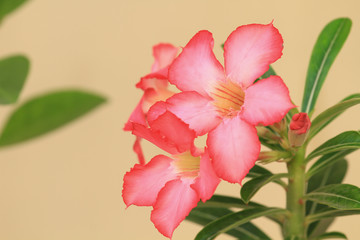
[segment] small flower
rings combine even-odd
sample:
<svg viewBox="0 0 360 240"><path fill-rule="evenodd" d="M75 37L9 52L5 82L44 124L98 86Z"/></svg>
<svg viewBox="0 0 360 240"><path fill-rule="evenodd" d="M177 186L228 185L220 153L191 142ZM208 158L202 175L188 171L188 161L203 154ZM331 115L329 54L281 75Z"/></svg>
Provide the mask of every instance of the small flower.
<svg viewBox="0 0 360 240"><path fill-rule="evenodd" d="M160 233L171 239L174 230L198 203L200 199L204 202L212 196L220 180L216 175L211 164L207 150L202 150L198 149L194 146L195 132L189 129L188 125L186 124L170 112L166 111L155 120L149 120L149 128L141 124L133 123L133 134L146 139L153 143L170 154L171 157L160 155L156 156L149 162L145 165L137 164L128 172L124 175L123 196L123 200L128 207L133 204L139 206L154 206L151 215L151 220Z"/></svg>
<svg viewBox="0 0 360 240"><path fill-rule="evenodd" d="M307 113L302 112L294 115L293 116L289 126L288 138L289 138L290 145L294 147L298 147L302 145L304 142L311 126L311 122L307 114Z"/></svg>
<svg viewBox="0 0 360 240"><path fill-rule="evenodd" d="M169 90L168 89L168 70L169 66L173 61L177 54L179 49L170 44L161 43L154 46L153 49L153 55L155 60L152 66L151 73L141 78L140 82L136 84L136 87L142 89L144 93L140 101L130 116L130 117L124 128L125 131L132 131L132 123L138 123L147 126L147 113L149 109L152 105L158 101L167 99L175 93ZM142 165L145 161L140 143L141 138L137 137L133 146L134 153L137 153L139 161Z"/></svg>
<svg viewBox="0 0 360 240"><path fill-rule="evenodd" d="M200 31L193 37L169 68L169 81L183 91L169 98L165 104L155 104L149 114L154 118L163 111L159 108L164 107L189 124L190 128L195 130L198 136L209 132L207 142L210 156L213 160L214 168L218 176L232 183L240 183L254 165L260 151L260 145L255 126L259 124L266 126L280 121L293 106L291 102L288 89L280 77L274 76L254 82L269 69L269 65L282 56L283 40L277 29L271 24L265 25L253 24L240 27L230 34L224 45L225 69L217 60L212 50L214 43L211 32L205 31Z"/></svg>

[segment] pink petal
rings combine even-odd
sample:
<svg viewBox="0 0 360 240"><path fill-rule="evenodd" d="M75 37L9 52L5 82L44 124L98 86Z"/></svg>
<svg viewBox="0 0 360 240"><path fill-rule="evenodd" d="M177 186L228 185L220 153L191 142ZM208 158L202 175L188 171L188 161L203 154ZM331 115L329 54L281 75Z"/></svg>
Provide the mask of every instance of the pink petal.
<svg viewBox="0 0 360 240"><path fill-rule="evenodd" d="M155 205L151 215L151 220L159 231L161 233L166 237L171 238L174 230L185 218L190 212L197 204L199 200L199 197L196 193L190 186L193 181L189 179L179 179L168 182L165 186L159 193L158 198Z"/></svg>
<svg viewBox="0 0 360 240"><path fill-rule="evenodd" d="M259 123L263 125L270 125L281 120L287 113L291 108L295 107L292 103L289 95L289 91L287 87L279 76L270 76L269 78L261 80L257 82L253 85L248 88L245 93L245 99L242 114L242 118L248 122L253 125L258 125Z"/></svg>
<svg viewBox="0 0 360 240"><path fill-rule="evenodd" d="M153 65L152 66L152 72L156 72L170 65L175 58L179 50L179 48L167 43L162 43L155 45L153 48L153 55L155 60Z"/></svg>
<svg viewBox="0 0 360 240"><path fill-rule="evenodd" d="M130 171L125 174L122 194L124 202L128 206L133 204L139 206L150 206L154 205L158 195L159 191L165 186L166 182L170 181L177 178L175 171L171 165L172 159L168 157L162 155L158 155L145 165L136 164Z"/></svg>
<svg viewBox="0 0 360 240"><path fill-rule="evenodd" d="M272 24L265 25L255 24L241 26L231 33L225 43L224 47L225 69L227 76L233 81L239 84L245 88L252 84L255 80L263 74L269 69L269 65L282 56L283 40L279 32Z"/></svg>
<svg viewBox="0 0 360 240"><path fill-rule="evenodd" d="M139 124L133 124L133 134L139 137L144 138L166 151L171 154L178 154L192 149L194 140L196 135L194 131L190 129L188 125L182 121L172 113L168 111L159 116L155 120L149 121L150 128L146 128L146 127Z"/></svg>
<svg viewBox="0 0 360 240"><path fill-rule="evenodd" d="M167 88L168 84L167 75L167 69L166 72L162 71L161 71L157 73L151 73L141 78L141 79L136 85L137 88L140 88L145 91L146 90L150 88L155 89L155 90Z"/></svg>
<svg viewBox="0 0 360 240"><path fill-rule="evenodd" d="M216 174L211 163L207 150L201 157L200 164L200 171L199 175L196 179L194 184L190 185L198 194L202 200L204 202L211 198L213 195L220 181L219 177Z"/></svg>
<svg viewBox="0 0 360 240"><path fill-rule="evenodd" d="M204 97L199 94L195 92L182 92L173 96L166 101L168 109L190 126L190 128L195 130L197 135L203 135L207 133L213 129L221 122L221 118L217 111L216 107L214 107L209 99Z"/></svg>
<svg viewBox="0 0 360 240"><path fill-rule="evenodd" d="M127 131L131 131L132 129L132 123L137 123L143 125L147 125L145 115L142 109L142 106L144 101L144 97L142 97L140 101L131 114L127 122L124 127L124 130Z"/></svg>
<svg viewBox="0 0 360 240"><path fill-rule="evenodd" d="M140 164L145 164L145 160L142 149L140 142L142 138L138 137L137 136L133 146L133 151L137 154L138 158Z"/></svg>
<svg viewBox="0 0 360 240"><path fill-rule="evenodd" d="M219 177L232 183L240 183L249 171L254 165L258 157L260 150L260 144L255 127L242 120L239 116L231 118L224 118L224 121L215 129L209 133L207 141L210 157L212 158L215 171Z"/></svg>
<svg viewBox="0 0 360 240"><path fill-rule="evenodd" d="M219 81L223 81L225 78L223 68L216 58L212 51L214 42L211 33L207 31L200 31L193 37L183 50L181 54L175 59L169 70L169 79L170 83L175 84L181 91L196 91L202 95L207 97L213 85L214 85Z"/></svg>

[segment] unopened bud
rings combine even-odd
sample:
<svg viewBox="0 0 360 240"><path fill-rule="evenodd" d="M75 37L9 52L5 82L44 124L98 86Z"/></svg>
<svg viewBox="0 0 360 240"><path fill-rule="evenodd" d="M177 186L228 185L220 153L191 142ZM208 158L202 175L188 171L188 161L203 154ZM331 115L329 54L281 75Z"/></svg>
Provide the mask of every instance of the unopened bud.
<svg viewBox="0 0 360 240"><path fill-rule="evenodd" d="M293 116L289 127L288 138L291 146L296 147L297 147L301 146L304 142L306 138L310 128L311 124L309 117L308 117L307 113L298 113L294 115Z"/></svg>

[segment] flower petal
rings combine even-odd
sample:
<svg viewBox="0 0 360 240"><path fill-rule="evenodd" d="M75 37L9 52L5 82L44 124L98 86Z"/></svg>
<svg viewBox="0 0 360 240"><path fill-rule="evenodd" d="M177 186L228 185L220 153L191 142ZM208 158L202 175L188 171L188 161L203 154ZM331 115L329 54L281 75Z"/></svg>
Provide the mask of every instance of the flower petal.
<svg viewBox="0 0 360 240"><path fill-rule="evenodd" d="M214 128L221 122L221 118L218 113L216 108L212 105L209 99L204 97L199 94L195 92L181 92L171 97L166 101L166 105L161 105L173 113L190 126L191 129L195 130L197 135L203 135L207 133ZM160 113L160 104L149 111L149 118L153 119L155 115Z"/></svg>
<svg viewBox="0 0 360 240"><path fill-rule="evenodd" d="M295 107L292 103L289 95L289 91L287 87L279 76L270 76L269 78L261 80L257 82L253 85L248 88L245 93L245 99L242 113L242 118L248 122L253 125L257 125L260 123L263 125L270 125L281 120L287 113L291 108Z"/></svg>
<svg viewBox="0 0 360 240"><path fill-rule="evenodd" d="M181 91L196 91L206 97L214 84L219 81L223 81L225 77L223 68L216 58L212 50L214 42L211 32L206 31L200 31L195 35L185 47L182 52L174 61L169 70L169 79L170 83L175 84Z"/></svg>
<svg viewBox="0 0 360 240"><path fill-rule="evenodd" d="M184 122L169 111L165 111L162 115L158 116L155 120L149 121L150 128L147 128L138 124L133 124L133 134L140 137L144 138L166 151L172 154L178 154L192 149L194 140L196 136L195 132L189 128L188 124L184 123Z"/></svg>
<svg viewBox="0 0 360 240"><path fill-rule="evenodd" d="M151 214L151 220L159 231L161 233L166 237L171 238L174 230L185 218L190 212L197 204L199 200L199 197L196 193L190 186L193 181L189 179L179 179L168 182L163 189L159 192L157 201Z"/></svg>
<svg viewBox="0 0 360 240"><path fill-rule="evenodd" d="M140 164L145 164L145 160L144 156L140 142L142 138L138 137L137 136L133 146L133 151L137 154L138 158Z"/></svg>
<svg viewBox="0 0 360 240"><path fill-rule="evenodd" d="M139 206L150 206L154 205L158 195L159 191L164 187L167 182L177 178L177 176L171 164L173 159L162 155L158 155L145 165L136 164L130 171L125 174L122 194L124 202L128 206L133 204Z"/></svg>
<svg viewBox="0 0 360 240"><path fill-rule="evenodd" d="M152 66L152 72L156 72L170 65L175 58L179 50L180 49L176 47L171 44L165 43L161 43L156 45L153 47L153 55L155 60Z"/></svg>
<svg viewBox="0 0 360 240"><path fill-rule="evenodd" d="M260 150L260 144L255 127L242 120L239 116L231 118L224 118L224 121L215 129L209 133L207 141L210 157L212 158L215 171L219 177L232 183L240 183L249 171L254 165L258 157Z"/></svg>
<svg viewBox="0 0 360 240"><path fill-rule="evenodd" d="M211 198L213 195L220 181L219 177L216 174L214 170L208 154L206 150L205 149L205 154L201 155L200 164L200 171L199 175L196 179L194 184L190 185L199 195L202 201L204 202Z"/></svg>
<svg viewBox="0 0 360 240"><path fill-rule="evenodd" d="M241 26L231 33L225 43L224 48L225 71L228 77L233 81L239 84L245 88L252 84L255 80L263 74L269 69L269 65L282 56L283 40L278 30L271 24L266 25L254 24Z"/></svg>
<svg viewBox="0 0 360 240"><path fill-rule="evenodd" d="M144 96L143 96L137 105L134 110L131 114L126 124L125 123L124 130L127 131L132 131L132 123L137 123L143 125L147 125L146 120L145 114L144 113L142 107L144 100Z"/></svg>
<svg viewBox="0 0 360 240"><path fill-rule="evenodd" d="M165 74L165 72L151 73L141 78L139 82L136 85L137 88L140 88L145 91L146 90L150 88L157 90L167 88L168 84L167 75L167 70Z"/></svg>

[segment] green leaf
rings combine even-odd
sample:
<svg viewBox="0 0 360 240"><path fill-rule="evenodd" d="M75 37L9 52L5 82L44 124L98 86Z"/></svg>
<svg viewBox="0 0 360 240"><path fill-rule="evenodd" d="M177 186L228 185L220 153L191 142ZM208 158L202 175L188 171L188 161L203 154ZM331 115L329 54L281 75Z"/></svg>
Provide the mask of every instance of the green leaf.
<svg viewBox="0 0 360 240"><path fill-rule="evenodd" d="M312 152L309 154L306 161L308 161L317 156L326 154L343 150L356 149L360 148L360 132L358 131L348 131L342 133L327 141L317 148Z"/></svg>
<svg viewBox="0 0 360 240"><path fill-rule="evenodd" d="M304 198L312 201L326 205L333 208L344 210L355 210L360 209L360 189L355 186L347 184L331 184L333 185L328 185L318 189L305 195Z"/></svg>
<svg viewBox="0 0 360 240"><path fill-rule="evenodd" d="M23 87L25 81L27 77L29 70L29 66L30 64L28 59L25 56L17 55L15 56L11 56L4 59L0 60L0 104L10 104L16 102Z"/></svg>
<svg viewBox="0 0 360 240"><path fill-rule="evenodd" d="M204 226L217 219L220 217L233 213L231 210L222 208L211 208L207 209L201 208L194 208L187 217L188 218L185 219ZM224 233L242 240L258 240L263 239L270 240L270 238L256 226L250 222L249 222L228 231Z"/></svg>
<svg viewBox="0 0 360 240"><path fill-rule="evenodd" d="M257 191L259 191L261 187L262 187L268 183L274 181L283 177L287 177L289 175L287 174L270 174L272 175L266 174L268 175L263 175L252 179L246 182L241 189L241 196L243 200L247 203L249 202L251 198L255 195Z"/></svg>
<svg viewBox="0 0 360 240"><path fill-rule="evenodd" d="M226 215L210 223L203 228L196 236L195 240L209 240L213 239L220 234L228 231L248 222L256 218L264 216L278 215L282 215L288 212L284 209L274 208L254 208L250 209L246 209L242 211Z"/></svg>
<svg viewBox="0 0 360 240"><path fill-rule="evenodd" d="M332 218L336 217L352 215L360 214L360 210L343 210L339 209L327 208L321 212L310 215L306 217L306 221L309 223L324 219L328 218Z"/></svg>
<svg viewBox="0 0 360 240"><path fill-rule="evenodd" d="M339 152L334 152L327 154L323 156L314 163L307 172L306 175L307 178L309 178L316 174L317 173L326 169L337 162L338 161L342 160L345 156L356 150L353 149L346 149L348 150L337 151Z"/></svg>
<svg viewBox="0 0 360 240"><path fill-rule="evenodd" d="M0 22L4 16L7 15L15 10L19 7L26 2L28 1L26 0L0 0Z"/></svg>
<svg viewBox="0 0 360 240"><path fill-rule="evenodd" d="M345 159L341 159L333 164L321 170L316 173L309 179L307 188L307 192L311 192L321 187L331 184L338 184L342 182L345 176L347 171L348 165L347 161ZM334 220L334 218L321 219L322 220L311 223L308 227L307 234L310 238L321 235L321 234L325 233L328 228ZM306 204L306 215L314 214L314 213L322 211L328 206L320 204L315 202L307 201Z"/></svg>
<svg viewBox="0 0 360 240"><path fill-rule="evenodd" d="M198 208L203 208L201 207L208 208L213 208L211 207L218 208L247 208L258 207L263 206L254 202L246 203L242 200L241 199L227 196L219 195L213 195L212 198L205 202L206 203L200 202L198 204Z"/></svg>
<svg viewBox="0 0 360 240"><path fill-rule="evenodd" d="M338 232L329 232L318 236L319 237L314 238L314 240L329 239L347 239L346 235L342 233Z"/></svg>
<svg viewBox="0 0 360 240"><path fill-rule="evenodd" d="M325 127L334 120L347 109L360 103L360 94L354 94L349 96L340 102L333 106L329 108L317 116L312 122L310 130L308 137L308 141L318 133Z"/></svg>
<svg viewBox="0 0 360 240"><path fill-rule="evenodd" d="M0 146L5 146L19 143L39 136L54 130L84 115L105 102L105 99L101 96L86 92L77 90L65 90L45 94L45 95L38 96L24 103L13 112L4 126L0 139Z"/></svg>
<svg viewBox="0 0 360 240"><path fill-rule="evenodd" d="M265 168L256 164L257 165L253 165L255 166L251 168L249 172L246 176L247 177L251 178L255 178L263 175L272 175L272 172Z"/></svg>
<svg viewBox="0 0 360 240"><path fill-rule="evenodd" d="M325 27L320 34L315 45L313 49L311 58L308 69L302 104L301 112L311 113L314 108L315 104L321 88L324 82L328 72L331 66L342 47L344 43L347 38L351 28L352 23L349 18L341 18L334 20L327 25Z"/></svg>

